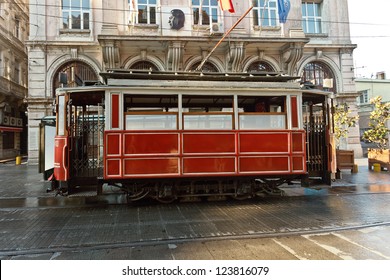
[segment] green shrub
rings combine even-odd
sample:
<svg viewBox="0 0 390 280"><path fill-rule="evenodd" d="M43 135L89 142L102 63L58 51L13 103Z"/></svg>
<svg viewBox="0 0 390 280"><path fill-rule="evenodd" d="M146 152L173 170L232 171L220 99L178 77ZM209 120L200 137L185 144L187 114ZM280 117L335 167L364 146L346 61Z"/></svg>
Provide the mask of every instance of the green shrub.
<svg viewBox="0 0 390 280"><path fill-rule="evenodd" d="M363 139L376 144L380 149L386 149L388 146L389 129L387 127L386 123L390 118L390 102L382 103L382 96L378 96L370 100L374 106L374 110L371 112L369 125L370 129L364 132Z"/></svg>

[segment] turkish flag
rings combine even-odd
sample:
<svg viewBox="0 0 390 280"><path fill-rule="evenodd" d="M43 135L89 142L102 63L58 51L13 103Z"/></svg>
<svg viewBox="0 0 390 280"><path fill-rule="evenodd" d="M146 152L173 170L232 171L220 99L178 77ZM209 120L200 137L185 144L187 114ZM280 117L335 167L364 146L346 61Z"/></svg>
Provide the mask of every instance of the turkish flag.
<svg viewBox="0 0 390 280"><path fill-rule="evenodd" d="M234 13L235 11L231 0L219 0L220 6L223 11L229 11L230 13Z"/></svg>

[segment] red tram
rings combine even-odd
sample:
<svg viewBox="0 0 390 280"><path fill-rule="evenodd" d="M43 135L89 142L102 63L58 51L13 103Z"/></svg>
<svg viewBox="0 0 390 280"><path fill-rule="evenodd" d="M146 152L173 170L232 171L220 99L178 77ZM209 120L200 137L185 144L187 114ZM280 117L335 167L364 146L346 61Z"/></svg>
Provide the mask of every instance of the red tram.
<svg viewBox="0 0 390 280"><path fill-rule="evenodd" d="M170 202L176 199L192 199L202 197L216 198L229 196L240 199L261 195L265 192L277 192L277 186L292 180L300 180L304 184L311 176L329 183L334 172L330 109L330 99L327 92L302 88L293 77L270 73L266 74L185 73L153 72L134 70L113 70L101 74L106 84L71 88L61 88L57 90L56 105L56 122L54 178L58 191L71 194L77 186L96 184L97 194L102 193L104 183L116 186L124 191L130 201L150 197L163 202Z"/></svg>

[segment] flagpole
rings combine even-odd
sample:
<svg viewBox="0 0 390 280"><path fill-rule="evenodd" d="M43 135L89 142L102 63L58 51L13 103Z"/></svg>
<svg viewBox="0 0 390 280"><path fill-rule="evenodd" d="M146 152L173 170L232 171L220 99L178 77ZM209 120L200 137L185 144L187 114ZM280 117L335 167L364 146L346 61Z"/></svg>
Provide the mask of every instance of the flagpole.
<svg viewBox="0 0 390 280"><path fill-rule="evenodd" d="M203 18L202 8L204 7L202 7L203 3L203 0L200 0L199 13L198 26L202 24Z"/></svg>
<svg viewBox="0 0 390 280"><path fill-rule="evenodd" d="M223 36L219 41L209 53L202 61L199 66L194 70L197 71L201 71L202 68L205 63L209 58L215 50L223 41L231 32L245 17L253 8L253 4L237 21Z"/></svg>
<svg viewBox="0 0 390 280"><path fill-rule="evenodd" d="M263 23L264 16L266 8L266 6L269 0L267 0L263 2L265 3L264 4L262 13L260 15L260 29L259 31L261 32L259 32L261 36L262 31Z"/></svg>

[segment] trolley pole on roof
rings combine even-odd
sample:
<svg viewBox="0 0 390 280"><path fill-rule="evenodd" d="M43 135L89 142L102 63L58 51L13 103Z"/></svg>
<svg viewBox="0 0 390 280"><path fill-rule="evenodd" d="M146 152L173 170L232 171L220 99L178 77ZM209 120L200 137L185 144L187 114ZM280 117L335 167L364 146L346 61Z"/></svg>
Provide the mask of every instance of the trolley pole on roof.
<svg viewBox="0 0 390 280"><path fill-rule="evenodd" d="M202 61L195 71L201 71L202 68L205 63L210 57L215 50L224 40L231 32L246 16L253 8L253 4L237 21L223 36L219 41L209 53Z"/></svg>

